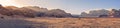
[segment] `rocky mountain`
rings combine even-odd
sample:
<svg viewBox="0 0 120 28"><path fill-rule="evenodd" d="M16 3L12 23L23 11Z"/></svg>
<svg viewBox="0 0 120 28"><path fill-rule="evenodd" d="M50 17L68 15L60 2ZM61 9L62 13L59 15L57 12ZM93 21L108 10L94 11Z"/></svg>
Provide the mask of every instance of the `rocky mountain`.
<svg viewBox="0 0 120 28"><path fill-rule="evenodd" d="M9 9L13 9L14 10L18 9L18 7L12 6L6 6L3 8Z"/></svg>
<svg viewBox="0 0 120 28"><path fill-rule="evenodd" d="M63 10L59 9L51 9L53 10L49 10L49 11L45 13L45 16L54 17L71 17L73 16L69 13L67 13Z"/></svg>
<svg viewBox="0 0 120 28"><path fill-rule="evenodd" d="M107 10L104 9L100 10L93 10L88 12L90 13L83 12L81 13L81 17L120 17L120 10L115 9L111 9ZM109 10L110 10L110 11L109 12Z"/></svg>
<svg viewBox="0 0 120 28"><path fill-rule="evenodd" d="M7 16L12 15L12 10L10 9L4 8L1 4L0 7L0 14L5 15L9 15Z"/></svg>
<svg viewBox="0 0 120 28"><path fill-rule="evenodd" d="M47 12L49 10L46 8L41 8L37 6L26 6L28 7L24 7L22 8L26 8L39 12Z"/></svg>
<svg viewBox="0 0 120 28"><path fill-rule="evenodd" d="M63 10L59 9L55 9L49 10L46 8L42 8L35 6L31 6L23 7L19 8L14 6L9 6L3 7L1 4L0 7L0 14L4 15L13 16L20 15L18 16L31 17L71 17L73 16L69 13L67 13Z"/></svg>
<svg viewBox="0 0 120 28"><path fill-rule="evenodd" d="M59 9L53 9L49 10L46 8L40 8L36 6L30 6L26 7L22 7L24 8L28 8L30 10L36 11L36 13L34 12L36 15L36 16L41 17L71 17L73 16L69 13L67 13L63 10Z"/></svg>
<svg viewBox="0 0 120 28"><path fill-rule="evenodd" d="M115 9L111 9L110 14L109 12L110 17L120 17L120 8L119 10Z"/></svg>
<svg viewBox="0 0 120 28"><path fill-rule="evenodd" d="M89 13L82 12L81 15L83 17L99 17L101 15L108 15L109 13L109 11L104 9L100 10L95 10L89 11Z"/></svg>

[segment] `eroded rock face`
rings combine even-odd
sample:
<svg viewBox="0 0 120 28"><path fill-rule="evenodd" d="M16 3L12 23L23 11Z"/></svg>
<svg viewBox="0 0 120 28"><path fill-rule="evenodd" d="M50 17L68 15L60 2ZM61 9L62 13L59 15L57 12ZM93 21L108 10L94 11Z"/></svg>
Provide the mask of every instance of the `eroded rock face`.
<svg viewBox="0 0 120 28"><path fill-rule="evenodd" d="M41 8L37 6L27 6L29 7L24 7L22 8L26 8L39 12L47 12L49 10L46 8Z"/></svg>
<svg viewBox="0 0 120 28"><path fill-rule="evenodd" d="M44 14L47 16L52 17L72 17L72 15L68 13L67 14L64 10L58 9L53 9L51 10L50 10Z"/></svg>
<svg viewBox="0 0 120 28"><path fill-rule="evenodd" d="M95 10L91 11L88 13L85 12L81 13L81 17L120 17L120 10L114 9L110 9L110 11L108 10Z"/></svg>
<svg viewBox="0 0 120 28"><path fill-rule="evenodd" d="M47 11L48 13L48 9L46 8L41 8L37 6L27 6L29 7L24 7L22 8L27 8L26 9L34 11L33 15L34 13L35 15L35 16L39 17L43 17L43 14L44 16ZM25 9L23 9L23 10L24 10Z"/></svg>
<svg viewBox="0 0 120 28"><path fill-rule="evenodd" d="M17 10L18 8L19 7L11 6L5 6L4 8L13 10Z"/></svg>
<svg viewBox="0 0 120 28"><path fill-rule="evenodd" d="M0 7L0 14L5 15L9 15L7 16L12 15L12 11L13 10L9 9L4 8L1 4Z"/></svg>
<svg viewBox="0 0 120 28"><path fill-rule="evenodd" d="M111 8L110 15L109 13L110 17L120 17L120 10L112 9Z"/></svg>
<svg viewBox="0 0 120 28"><path fill-rule="evenodd" d="M59 9L55 9L49 10L46 8L40 8L36 6L32 6L30 7L25 7L23 8L28 8L37 12L36 15L36 16L41 17L71 17L73 16L69 13L67 13L63 10Z"/></svg>
<svg viewBox="0 0 120 28"><path fill-rule="evenodd" d="M13 16L17 15L27 17L71 17L73 16L69 13L67 13L63 10L59 9L55 9L49 10L46 8L40 8L36 6L32 6L24 7L19 8L14 6L9 6L3 7L1 4L0 6L0 14L4 15Z"/></svg>
<svg viewBox="0 0 120 28"><path fill-rule="evenodd" d="M3 7L1 4L0 9L0 14L4 15L11 16L17 15L27 17L35 17L33 15L35 14L33 12L35 11L28 9L30 10L27 9L14 7L15 6L11 6Z"/></svg>
<svg viewBox="0 0 120 28"><path fill-rule="evenodd" d="M108 15L109 13L109 11L107 10L102 9L104 10L93 10L88 12L90 13L84 13L86 12L81 13L82 17L100 17L104 15Z"/></svg>
<svg viewBox="0 0 120 28"><path fill-rule="evenodd" d="M26 17L35 17L36 16L36 11L32 10L28 8L19 8L18 10L15 10L18 11L19 13L18 13L19 15L22 15ZM17 14L17 13L16 13Z"/></svg>

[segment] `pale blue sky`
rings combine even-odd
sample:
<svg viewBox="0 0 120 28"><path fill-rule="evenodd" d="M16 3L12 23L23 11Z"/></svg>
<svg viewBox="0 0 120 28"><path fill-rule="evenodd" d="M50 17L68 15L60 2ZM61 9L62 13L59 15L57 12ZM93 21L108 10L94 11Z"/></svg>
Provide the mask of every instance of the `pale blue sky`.
<svg viewBox="0 0 120 28"><path fill-rule="evenodd" d="M51 9L55 8L59 8L66 11L66 12L74 14L80 14L82 12L88 10L86 11L90 10L101 9L101 8L106 9L112 8L119 9L120 7L120 0L10 0L13 2L11 3L15 3L11 5L19 6L28 6L29 5L34 6L38 6ZM10 5L12 4L8 4Z"/></svg>

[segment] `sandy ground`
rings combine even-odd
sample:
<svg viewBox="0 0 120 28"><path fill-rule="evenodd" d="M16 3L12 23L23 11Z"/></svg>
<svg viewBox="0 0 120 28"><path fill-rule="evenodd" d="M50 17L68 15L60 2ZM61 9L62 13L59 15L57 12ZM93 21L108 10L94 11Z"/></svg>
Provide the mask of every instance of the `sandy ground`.
<svg viewBox="0 0 120 28"><path fill-rule="evenodd" d="M38 18L13 18L7 19L9 18L3 18L5 19L0 18L0 28L120 28L120 18L50 18L46 17L48 18L40 17Z"/></svg>
<svg viewBox="0 0 120 28"><path fill-rule="evenodd" d="M30 19L25 19L25 20L37 23L39 24L33 24L33 26L37 28L41 28L41 26L45 28L120 28L120 18L38 18L34 19L30 18L32 19L28 18Z"/></svg>

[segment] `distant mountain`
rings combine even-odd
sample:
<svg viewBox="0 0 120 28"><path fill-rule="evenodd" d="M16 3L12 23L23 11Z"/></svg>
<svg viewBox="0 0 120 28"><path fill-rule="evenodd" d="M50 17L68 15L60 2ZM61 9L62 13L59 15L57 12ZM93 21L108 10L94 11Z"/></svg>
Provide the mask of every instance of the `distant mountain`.
<svg viewBox="0 0 120 28"><path fill-rule="evenodd" d="M11 15L12 13L12 9L8 9L3 7L4 6L0 5L0 14L5 15Z"/></svg>
<svg viewBox="0 0 120 28"><path fill-rule="evenodd" d="M47 16L52 17L71 17L73 16L69 13L67 13L63 10L59 9L53 9L51 10L50 10L44 14Z"/></svg>
<svg viewBox="0 0 120 28"><path fill-rule="evenodd" d="M103 9L99 10L93 10L88 12L90 13L82 12L80 17L120 17L120 10L114 9L107 10Z"/></svg>
<svg viewBox="0 0 120 28"><path fill-rule="evenodd" d="M46 8L40 8L36 6L30 6L26 7L22 7L24 8L28 8L30 10L36 11L35 15L36 13L36 16L41 17L71 17L73 16L69 13L67 13L63 10L59 9L53 9L49 10Z"/></svg>
<svg viewBox="0 0 120 28"><path fill-rule="evenodd" d="M60 17L58 18L65 17L71 17L73 16L69 13L67 13L63 10L59 9L55 9L49 10L46 8L42 8L35 6L31 6L23 7L19 8L14 6L9 6L3 7L1 4L0 7L0 14L9 16L13 16L17 15L27 17Z"/></svg>
<svg viewBox="0 0 120 28"><path fill-rule="evenodd" d="M111 9L110 14L109 12L110 17L120 17L120 9Z"/></svg>
<svg viewBox="0 0 120 28"><path fill-rule="evenodd" d="M28 17L56 17L60 18L65 17L120 17L120 10L116 9L107 10L103 9L99 10L93 10L88 12L90 13L82 12L80 16L78 15L74 15L70 13L66 13L64 10L58 9L52 9L50 10L46 8L41 8L37 6L28 6L19 8L14 6L8 6L2 7L4 6L0 5L0 14L3 15L11 16L15 16Z"/></svg>
<svg viewBox="0 0 120 28"><path fill-rule="evenodd" d="M22 8L27 8L35 11L42 12L47 12L49 10L46 8L41 8L37 6L26 6L28 7L24 7Z"/></svg>
<svg viewBox="0 0 120 28"><path fill-rule="evenodd" d="M103 10L95 10L89 11L89 13L82 12L81 15L81 17L99 17L101 15L108 15L109 13L109 11L107 10L101 9Z"/></svg>
<svg viewBox="0 0 120 28"><path fill-rule="evenodd" d="M18 9L18 7L12 6L6 6L3 8L9 9L13 9L14 10Z"/></svg>

